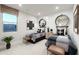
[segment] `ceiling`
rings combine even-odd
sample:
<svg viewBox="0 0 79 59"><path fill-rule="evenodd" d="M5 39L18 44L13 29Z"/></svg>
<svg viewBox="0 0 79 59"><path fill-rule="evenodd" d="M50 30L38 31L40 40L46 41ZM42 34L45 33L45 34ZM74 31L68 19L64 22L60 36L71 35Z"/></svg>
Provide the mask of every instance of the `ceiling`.
<svg viewBox="0 0 79 59"><path fill-rule="evenodd" d="M73 9L73 4L22 4L22 6L20 6L17 4L5 4L8 6L19 10L25 12L34 16L43 16L50 15L57 12L70 9ZM57 8L56 9L56 7L57 7Z"/></svg>

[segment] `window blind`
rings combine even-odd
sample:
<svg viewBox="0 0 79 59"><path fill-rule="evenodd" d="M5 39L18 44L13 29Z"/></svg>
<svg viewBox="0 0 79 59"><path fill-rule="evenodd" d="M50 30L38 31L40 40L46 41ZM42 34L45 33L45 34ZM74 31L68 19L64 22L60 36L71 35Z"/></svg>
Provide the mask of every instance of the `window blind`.
<svg viewBox="0 0 79 59"><path fill-rule="evenodd" d="M3 13L7 13L18 16L18 10L15 9L4 5L1 5L1 12Z"/></svg>

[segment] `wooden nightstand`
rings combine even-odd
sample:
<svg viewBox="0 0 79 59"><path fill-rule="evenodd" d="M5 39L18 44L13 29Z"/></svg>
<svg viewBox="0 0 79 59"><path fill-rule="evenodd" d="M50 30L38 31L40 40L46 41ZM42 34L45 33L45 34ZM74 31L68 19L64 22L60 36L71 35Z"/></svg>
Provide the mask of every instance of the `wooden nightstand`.
<svg viewBox="0 0 79 59"><path fill-rule="evenodd" d="M47 32L46 34L46 38L48 38L52 36L54 34L51 32Z"/></svg>

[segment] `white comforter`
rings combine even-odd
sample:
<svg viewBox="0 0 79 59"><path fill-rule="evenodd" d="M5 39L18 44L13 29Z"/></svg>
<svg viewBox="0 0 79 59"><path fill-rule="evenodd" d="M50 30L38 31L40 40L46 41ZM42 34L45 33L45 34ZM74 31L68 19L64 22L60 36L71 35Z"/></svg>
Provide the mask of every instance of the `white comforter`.
<svg viewBox="0 0 79 59"><path fill-rule="evenodd" d="M69 41L70 41L68 37L69 36L58 36L56 40L56 45L64 48L67 53L68 51L69 45Z"/></svg>

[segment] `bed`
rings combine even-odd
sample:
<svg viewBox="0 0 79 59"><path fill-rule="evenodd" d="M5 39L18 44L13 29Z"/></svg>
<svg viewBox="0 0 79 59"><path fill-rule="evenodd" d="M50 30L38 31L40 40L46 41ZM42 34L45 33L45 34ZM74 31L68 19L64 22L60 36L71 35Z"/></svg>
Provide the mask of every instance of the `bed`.
<svg viewBox="0 0 79 59"><path fill-rule="evenodd" d="M77 48L75 44L73 42L70 36L68 35L63 36L59 35L54 35L48 38L46 43L45 44L47 48L51 45L53 45L51 44L59 46L65 49L65 55L76 55L77 53Z"/></svg>
<svg viewBox="0 0 79 59"><path fill-rule="evenodd" d="M29 34L30 40L28 40L29 42L34 43L35 43L41 40L45 39L45 32L40 32L42 33L34 33L30 35Z"/></svg>

